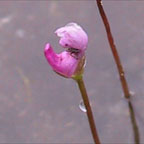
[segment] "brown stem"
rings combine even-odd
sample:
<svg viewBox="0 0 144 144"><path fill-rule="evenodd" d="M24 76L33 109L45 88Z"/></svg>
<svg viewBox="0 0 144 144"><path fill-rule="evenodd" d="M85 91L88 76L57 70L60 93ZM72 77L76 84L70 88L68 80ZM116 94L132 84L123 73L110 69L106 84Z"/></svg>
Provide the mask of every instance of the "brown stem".
<svg viewBox="0 0 144 144"><path fill-rule="evenodd" d="M110 47L112 51L113 56L116 63L120 78L121 83L123 90L125 98L128 99L129 110L130 114L131 121L134 133L135 144L139 144L140 142L138 126L137 125L135 115L132 104L130 100L131 100L130 98L130 94L127 82L125 76L123 68L117 51L116 47L114 43L113 37L111 32L109 23L103 8L102 4L102 0L96 0L99 11L105 27L107 33L107 37L109 42Z"/></svg>
<svg viewBox="0 0 144 144"><path fill-rule="evenodd" d="M113 37L111 32L109 23L103 8L102 4L102 0L96 0L97 2L98 8L102 19L106 30L109 43L110 47L112 51L113 56L115 60L118 70L121 82L121 83L125 97L127 98L131 97L130 96L128 85L126 80L125 77L124 71L119 57L116 47L114 43Z"/></svg>
<svg viewBox="0 0 144 144"><path fill-rule="evenodd" d="M129 110L131 119L131 122L133 125L132 124L133 128L134 133L135 131L134 136L135 140L135 144L139 144L140 142L139 134L139 130L137 125L134 111L131 101L128 101Z"/></svg>
<svg viewBox="0 0 144 144"><path fill-rule="evenodd" d="M100 141L97 133L95 124L91 108L88 97L84 83L82 76L81 78L76 80L77 83L79 87L83 100L85 106L87 111L87 115L89 123L91 130L91 131L95 144L100 144Z"/></svg>

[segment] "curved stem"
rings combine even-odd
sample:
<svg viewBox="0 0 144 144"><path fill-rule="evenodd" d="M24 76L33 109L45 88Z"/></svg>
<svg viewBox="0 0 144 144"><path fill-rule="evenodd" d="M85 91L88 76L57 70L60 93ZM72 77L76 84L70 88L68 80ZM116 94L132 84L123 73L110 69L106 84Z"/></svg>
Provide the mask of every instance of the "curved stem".
<svg viewBox="0 0 144 144"><path fill-rule="evenodd" d="M77 83L81 93L83 101L87 111L87 115L91 131L95 144L100 144L100 141L97 133L95 124L91 108L88 97L84 83L82 76L81 78L77 79L76 80Z"/></svg>
<svg viewBox="0 0 144 144"><path fill-rule="evenodd" d="M140 139L138 127L136 121L135 115L132 104L130 101L130 99L131 101L130 96L131 98L130 93L127 82L125 77L124 70L121 63L120 58L117 51L116 47L114 43L113 37L111 31L109 23L103 8L102 4L102 0L96 0L99 11L104 25L106 30L107 36L109 43L114 59L117 66L118 71L121 83L125 98L128 99L129 103L128 102L130 115L132 125L133 127L135 142L137 144L139 144Z"/></svg>

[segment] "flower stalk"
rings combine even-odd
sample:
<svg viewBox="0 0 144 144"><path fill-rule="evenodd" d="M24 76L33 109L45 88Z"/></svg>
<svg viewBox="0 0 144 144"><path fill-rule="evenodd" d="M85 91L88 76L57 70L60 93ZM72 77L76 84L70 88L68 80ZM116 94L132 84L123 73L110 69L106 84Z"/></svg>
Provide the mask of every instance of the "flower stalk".
<svg viewBox="0 0 144 144"><path fill-rule="evenodd" d="M95 124L94 119L91 108L88 97L86 89L84 84L83 77L81 76L77 79L75 79L78 85L79 89L81 93L84 104L87 111L87 115L90 127L94 142L96 143L94 144L100 144L100 142L96 128Z"/></svg>
<svg viewBox="0 0 144 144"><path fill-rule="evenodd" d="M128 101L128 105L131 119L132 126L134 133L135 144L140 144L140 140L139 131L136 121L135 115L132 103L130 102L132 101Z"/></svg>
<svg viewBox="0 0 144 144"><path fill-rule="evenodd" d="M107 37L109 42L110 47L112 51L113 56L116 63L120 78L121 82L121 83L125 97L126 98L128 99L130 96L128 85L126 80L125 77L124 71L121 63L120 58L118 54L118 52L114 43L113 37L111 31L109 23L103 8L102 4L102 0L96 0L97 2L98 7L101 17L103 21L103 23L105 27L107 33Z"/></svg>
<svg viewBox="0 0 144 144"><path fill-rule="evenodd" d="M128 100L128 104L130 115L132 125L134 133L134 136L135 144L139 144L140 142L139 130L137 124L134 111L133 106L131 102L131 96L128 86L125 76L123 67L115 45L114 42L110 27L108 20L102 5L102 0L96 0L99 12L106 30L107 36L109 43L114 59L117 66L118 71L120 79L121 84L124 94L125 98Z"/></svg>

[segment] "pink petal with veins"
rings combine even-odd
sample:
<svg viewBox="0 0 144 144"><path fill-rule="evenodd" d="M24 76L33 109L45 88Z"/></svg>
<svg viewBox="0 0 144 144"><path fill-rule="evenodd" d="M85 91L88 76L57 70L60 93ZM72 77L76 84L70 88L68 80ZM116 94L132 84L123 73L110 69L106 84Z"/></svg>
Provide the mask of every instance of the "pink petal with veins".
<svg viewBox="0 0 144 144"><path fill-rule="evenodd" d="M56 30L55 33L58 34L56 35L60 37L60 41L59 42L62 47L67 48L73 48L78 49L82 51L85 51L87 47L88 39L88 37L86 33L78 24L74 23L70 23L65 26Z"/></svg>

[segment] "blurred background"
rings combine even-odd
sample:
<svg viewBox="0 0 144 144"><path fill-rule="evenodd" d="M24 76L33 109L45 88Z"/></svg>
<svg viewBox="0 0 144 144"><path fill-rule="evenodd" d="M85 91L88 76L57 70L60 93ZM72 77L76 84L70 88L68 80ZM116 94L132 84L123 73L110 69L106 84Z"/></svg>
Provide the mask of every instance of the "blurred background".
<svg viewBox="0 0 144 144"><path fill-rule="evenodd" d="M89 36L89 42L87 52L87 63L84 78L91 103L99 135L102 143L133 143L133 133L130 121L127 103L124 99L117 71L107 39L105 30L95 2L94 0L69 0L53 1L49 0L45 1L11 0L1 0L0 3L0 143L93 143L88 123L86 114L79 109L79 104L81 100L81 96L76 84L73 80L64 78L57 75L52 71L45 58L43 52L46 43L50 42L57 53L63 50L58 43L58 39L54 32L57 28L65 25L70 22L75 22L82 26ZM112 1L104 0L103 5L109 20L117 48L123 64L130 89L134 94L132 98L138 124L141 136L141 142L144 142L144 78L144 18L144 2L140 1Z"/></svg>

